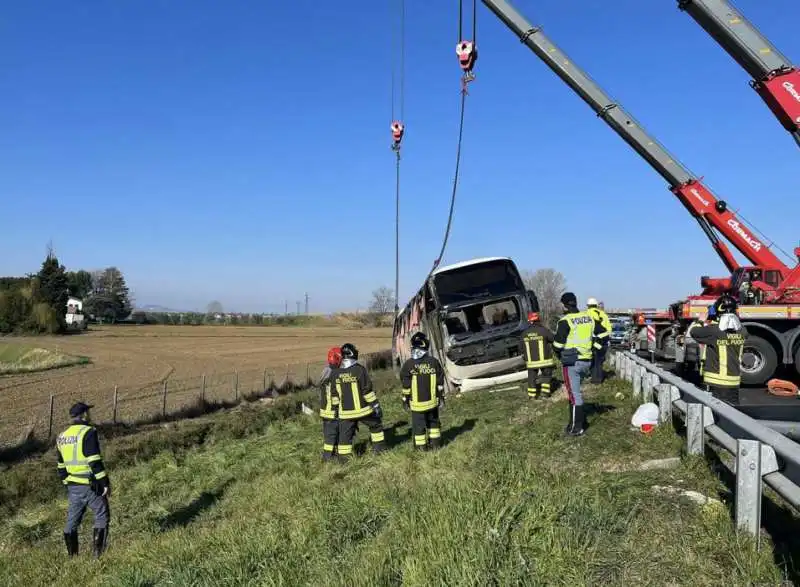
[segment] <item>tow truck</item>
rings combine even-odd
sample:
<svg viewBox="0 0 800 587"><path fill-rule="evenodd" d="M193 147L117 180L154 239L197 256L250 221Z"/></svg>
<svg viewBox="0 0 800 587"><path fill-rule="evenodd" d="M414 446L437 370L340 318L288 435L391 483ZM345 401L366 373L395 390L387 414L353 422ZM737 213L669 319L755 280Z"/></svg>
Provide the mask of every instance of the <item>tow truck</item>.
<svg viewBox="0 0 800 587"><path fill-rule="evenodd" d="M702 292L679 301L671 306L670 320L657 324L657 350L663 352L671 346L678 349L683 342L682 334L693 320L705 317L709 305L723 292L740 292L744 285L760 293L758 305L740 307L740 317L750 336L744 348L742 375L744 384L763 384L774 375L780 364L791 365L800 373L800 263L790 268L739 218L731 211L725 201L717 198L699 179L650 134L621 105L610 98L599 86L544 34L541 27L532 25L506 0L481 0L519 39L594 110L598 117L604 121L667 181L670 190L698 224L730 273L729 277L713 278L704 275L700 280ZM725 240L733 246L751 265L740 266ZM800 246L793 251L800 262ZM664 353L668 358L679 353Z"/></svg>
<svg viewBox="0 0 800 587"><path fill-rule="evenodd" d="M800 71L763 34L726 0L678 0L679 8L691 16L752 78L750 84L774 114L780 123L793 137L796 143L800 146Z"/></svg>

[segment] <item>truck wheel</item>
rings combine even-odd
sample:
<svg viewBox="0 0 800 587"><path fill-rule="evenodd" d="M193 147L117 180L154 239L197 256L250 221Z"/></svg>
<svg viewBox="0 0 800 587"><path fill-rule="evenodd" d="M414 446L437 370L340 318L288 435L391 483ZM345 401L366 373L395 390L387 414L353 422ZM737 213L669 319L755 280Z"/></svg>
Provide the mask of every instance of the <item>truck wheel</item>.
<svg viewBox="0 0 800 587"><path fill-rule="evenodd" d="M768 341L756 336L751 336L745 341L742 359L742 383L749 385L762 385L772 378L778 366L778 359L776 351Z"/></svg>
<svg viewBox="0 0 800 587"><path fill-rule="evenodd" d="M794 361L795 369L798 374L800 374L800 347L798 347L798 348L795 355Z"/></svg>

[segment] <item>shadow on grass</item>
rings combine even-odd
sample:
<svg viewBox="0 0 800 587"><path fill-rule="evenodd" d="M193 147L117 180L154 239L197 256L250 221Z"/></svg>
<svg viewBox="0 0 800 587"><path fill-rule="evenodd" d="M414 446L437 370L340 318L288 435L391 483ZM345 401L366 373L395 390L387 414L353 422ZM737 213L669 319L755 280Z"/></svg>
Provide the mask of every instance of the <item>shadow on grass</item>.
<svg viewBox="0 0 800 587"><path fill-rule="evenodd" d="M165 532L178 527L185 527L192 523L196 518L216 504L223 495L226 490L232 481L228 481L213 491L200 493L200 496L185 506L178 509L162 519L159 524L161 532Z"/></svg>
<svg viewBox="0 0 800 587"><path fill-rule="evenodd" d="M762 527L770 537L774 545L774 562L783 570L785 577L795 585L800 585L800 522L789 507L775 502L765 493L762 498L762 510L761 523ZM735 498L736 476L713 449L706 444L705 451L705 457L711 468L719 477L727 489L719 492L719 496L728 507L731 518L735 520Z"/></svg>
<svg viewBox="0 0 800 587"><path fill-rule="evenodd" d="M472 418L464 420L459 426L445 428L442 433L442 442L443 446L446 446L454 441L455 439L463 434L470 432L475 426L477 422L477 419Z"/></svg>

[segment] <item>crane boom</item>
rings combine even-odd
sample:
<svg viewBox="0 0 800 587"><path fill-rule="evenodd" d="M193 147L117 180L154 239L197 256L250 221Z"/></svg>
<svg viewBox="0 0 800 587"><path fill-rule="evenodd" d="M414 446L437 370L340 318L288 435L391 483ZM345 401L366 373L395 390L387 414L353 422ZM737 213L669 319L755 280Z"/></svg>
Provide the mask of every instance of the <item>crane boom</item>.
<svg viewBox="0 0 800 587"><path fill-rule="evenodd" d="M679 8L689 14L752 78L751 85L778 119L781 124L793 137L800 147L800 71L763 34L726 0L678 0Z"/></svg>
<svg viewBox="0 0 800 587"><path fill-rule="evenodd" d="M731 272L739 266L726 245L718 237L715 230L723 235L751 264L764 268L779 269L785 275L789 270L767 246L755 237L754 232L744 225L727 207L725 202L717 199L712 192L653 137L621 106L610 98L603 90L542 32L541 27L535 27L522 16L510 3L504 0L481 0L509 28L518 35L521 41L572 89L624 140L638 153L669 183L670 189L690 213L695 217L725 265Z"/></svg>

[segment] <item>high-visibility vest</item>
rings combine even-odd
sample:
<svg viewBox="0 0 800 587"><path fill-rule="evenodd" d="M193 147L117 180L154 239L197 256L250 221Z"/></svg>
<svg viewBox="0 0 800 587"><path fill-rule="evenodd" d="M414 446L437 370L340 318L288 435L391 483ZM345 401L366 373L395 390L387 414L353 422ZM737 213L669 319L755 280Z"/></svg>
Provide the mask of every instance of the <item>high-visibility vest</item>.
<svg viewBox="0 0 800 587"><path fill-rule="evenodd" d="M597 335L597 339L603 340L609 338L612 330L610 319L608 315L604 311L597 307L593 307L588 310L589 313L595 320L600 322L604 330L604 332Z"/></svg>
<svg viewBox="0 0 800 587"><path fill-rule="evenodd" d="M71 483L89 485L94 477L90 463L101 460L100 454L87 457L83 452L83 441L86 434L93 428L83 424L73 424L58 436L56 444L67 472L67 476L63 483Z"/></svg>
<svg viewBox="0 0 800 587"><path fill-rule="evenodd" d="M591 360L593 352L593 336L595 325L595 321L589 312L581 311L563 316L559 321L566 321L570 330L566 341L563 347L564 350L573 348L577 350L579 360Z"/></svg>

